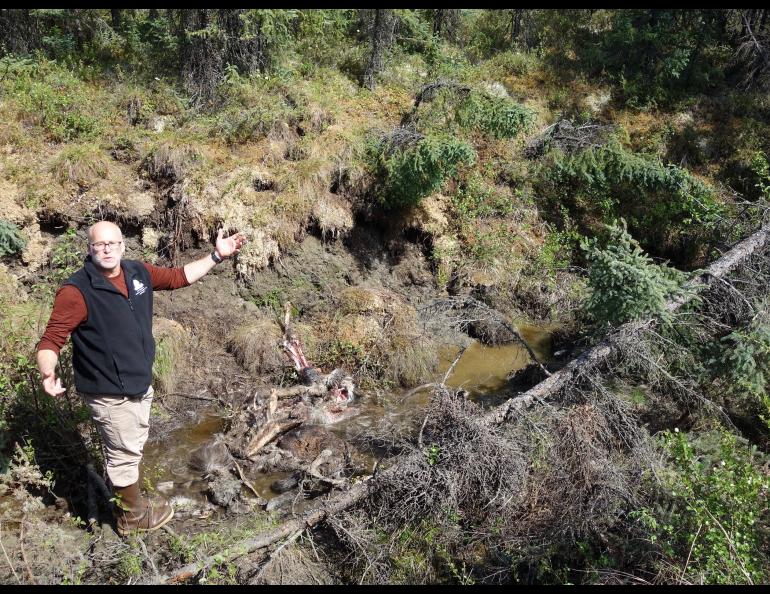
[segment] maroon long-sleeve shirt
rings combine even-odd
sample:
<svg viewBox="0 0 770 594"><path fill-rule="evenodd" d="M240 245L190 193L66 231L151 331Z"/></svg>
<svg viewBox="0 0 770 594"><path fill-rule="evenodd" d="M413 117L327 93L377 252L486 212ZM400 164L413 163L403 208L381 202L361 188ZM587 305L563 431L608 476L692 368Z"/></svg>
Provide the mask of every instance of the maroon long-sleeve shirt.
<svg viewBox="0 0 770 594"><path fill-rule="evenodd" d="M63 285L56 293L52 312L45 331L38 345L36 350L51 350L59 354L70 334L82 323L88 319L87 305L83 296L79 289L73 285ZM172 290L190 285L182 268L164 268L144 263L151 277L153 290ZM122 267L119 275L113 278L105 277L127 298L128 292Z"/></svg>

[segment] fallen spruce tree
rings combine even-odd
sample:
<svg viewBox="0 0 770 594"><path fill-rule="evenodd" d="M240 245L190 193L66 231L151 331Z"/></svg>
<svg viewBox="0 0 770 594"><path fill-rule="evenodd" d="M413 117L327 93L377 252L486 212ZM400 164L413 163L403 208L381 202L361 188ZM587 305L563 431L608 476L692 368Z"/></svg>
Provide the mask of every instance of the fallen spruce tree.
<svg viewBox="0 0 770 594"><path fill-rule="evenodd" d="M666 471L662 453L651 436L652 426L671 428L702 413L732 427L731 414L703 384L703 378L689 371L697 367L691 341L715 341L758 316L758 303L767 296L769 270L768 227L764 227L724 255L690 283L685 294L666 305L673 315L665 329L654 318L621 325L608 337L538 385L489 412L467 399L465 393L437 384L424 418L416 419L411 434L400 436L381 435L393 454L388 468L332 497L300 517L167 577L166 582L188 581L210 567L261 549L283 545L304 531L317 538L328 566L345 568L335 573L344 581L367 583L500 583L521 582L688 583L713 579L702 572L693 552L703 525L681 555L651 538L650 524L639 521L639 511L662 501L675 511L673 499L659 499L656 486ZM645 411L621 394L626 386L643 386L650 398ZM760 573L748 571L735 545L725 556L737 564L741 581L751 584ZM729 538L731 534L715 517L715 523Z"/></svg>

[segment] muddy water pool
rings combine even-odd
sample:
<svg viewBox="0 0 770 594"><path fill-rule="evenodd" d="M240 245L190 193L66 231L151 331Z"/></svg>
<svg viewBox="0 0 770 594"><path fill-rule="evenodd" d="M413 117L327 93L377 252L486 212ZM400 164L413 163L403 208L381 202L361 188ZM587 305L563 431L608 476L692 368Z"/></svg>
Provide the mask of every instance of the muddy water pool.
<svg viewBox="0 0 770 594"><path fill-rule="evenodd" d="M165 496L175 500L175 504L200 505L205 503L205 483L197 472L189 468L188 463L192 451L207 441L224 427L224 419L215 415L208 415L195 424L181 428L159 443L147 444L144 456L144 474ZM469 397L485 407L491 407L502 402L507 396L501 393L511 373L526 366L531 360L524 346L517 343L494 347L485 346L475 341L465 349L445 383L450 387L468 391ZM382 395L362 394L354 405L359 408L360 414L330 426L331 430L355 444L361 436L384 424L394 428L411 426L416 418L422 418L422 412L431 398L431 389L418 391L401 390ZM549 328L521 324L517 327L527 343L541 361L547 361L551 356L551 337ZM286 477L285 472L257 477L252 481L256 489L268 500L276 495L268 488L273 481ZM436 381L442 380L458 354L459 347L440 352L440 366ZM374 464L374 456L363 454L368 463Z"/></svg>

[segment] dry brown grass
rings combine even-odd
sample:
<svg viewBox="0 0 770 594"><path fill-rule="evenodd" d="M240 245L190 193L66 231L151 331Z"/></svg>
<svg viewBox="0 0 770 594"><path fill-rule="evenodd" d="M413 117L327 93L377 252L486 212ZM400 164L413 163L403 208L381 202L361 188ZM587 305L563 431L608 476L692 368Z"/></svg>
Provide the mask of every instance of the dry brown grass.
<svg viewBox="0 0 770 594"><path fill-rule="evenodd" d="M405 209L401 212L396 224L403 229L416 229L435 237L441 236L446 233L449 227L449 221L447 217L447 213L450 206L448 198L441 194L434 194L423 199L419 204Z"/></svg>
<svg viewBox="0 0 770 594"><path fill-rule="evenodd" d="M339 339L345 343L350 344L365 350L368 350L382 343L385 338L385 334L382 327L378 321L374 318L363 315L347 315L338 322L337 329L337 335Z"/></svg>
<svg viewBox="0 0 770 594"><path fill-rule="evenodd" d="M27 301L27 296L26 292L20 284L15 275L11 274L5 264L0 263L0 305L7 306L13 303L18 303Z"/></svg>
<svg viewBox="0 0 770 594"><path fill-rule="evenodd" d="M399 385L409 386L433 379L438 366L438 347L419 322L416 310L396 294L386 290L361 287L351 287L340 291L333 313L315 320L317 326L329 329L320 340L321 360L332 358L331 364L359 365L357 369L349 369L361 381L384 381ZM350 359L349 349L356 353L354 360ZM345 361L333 361L334 356L341 356Z"/></svg>
<svg viewBox="0 0 770 594"><path fill-rule="evenodd" d="M190 165L201 156L198 151L189 146L172 144L168 142L162 142L159 144L151 145L142 160L140 171L146 174L149 179L162 184L172 184L184 178Z"/></svg>
<svg viewBox="0 0 770 594"><path fill-rule="evenodd" d="M358 286L344 289L339 293L339 307L338 311L343 315L364 313L381 314L385 312L385 301L382 295L378 291Z"/></svg>
<svg viewBox="0 0 770 594"><path fill-rule="evenodd" d="M4 179L0 179L0 213L3 220L19 225L31 222L34 218L34 213L22 203L22 194L18 186L14 183Z"/></svg>

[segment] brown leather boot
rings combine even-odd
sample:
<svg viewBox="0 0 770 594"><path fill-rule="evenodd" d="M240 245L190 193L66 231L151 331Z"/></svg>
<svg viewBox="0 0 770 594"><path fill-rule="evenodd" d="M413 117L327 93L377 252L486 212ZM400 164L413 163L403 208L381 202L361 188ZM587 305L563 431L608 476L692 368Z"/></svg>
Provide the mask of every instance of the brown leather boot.
<svg viewBox="0 0 770 594"><path fill-rule="evenodd" d="M115 516L117 521L117 530L121 537L131 532L140 531L152 531L161 527L171 520L174 514L173 508L164 500L154 501L141 495L138 481L130 486L112 488L117 499Z"/></svg>

